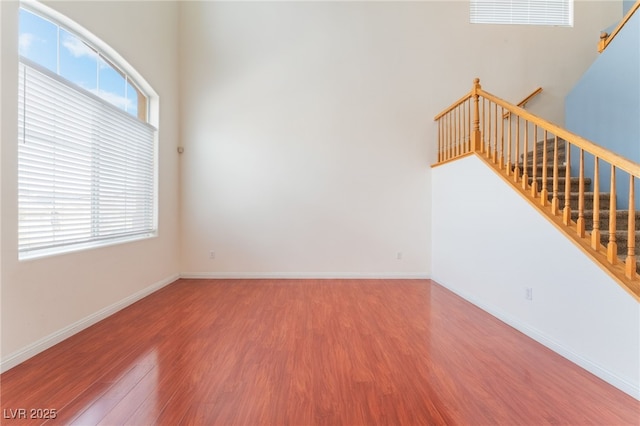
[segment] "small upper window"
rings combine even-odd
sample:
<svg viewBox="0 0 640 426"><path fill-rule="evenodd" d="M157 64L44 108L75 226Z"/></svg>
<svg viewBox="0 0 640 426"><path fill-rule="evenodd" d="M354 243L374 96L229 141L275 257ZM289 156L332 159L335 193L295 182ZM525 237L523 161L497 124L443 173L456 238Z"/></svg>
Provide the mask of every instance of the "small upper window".
<svg viewBox="0 0 640 426"><path fill-rule="evenodd" d="M143 121L147 121L147 100L145 96L128 75L121 70L89 43L68 30L53 22L28 10L20 8L20 24L19 51L20 55L44 67Z"/></svg>
<svg viewBox="0 0 640 426"><path fill-rule="evenodd" d="M573 26L573 0L470 0L470 22L484 24L514 24L560 26Z"/></svg>

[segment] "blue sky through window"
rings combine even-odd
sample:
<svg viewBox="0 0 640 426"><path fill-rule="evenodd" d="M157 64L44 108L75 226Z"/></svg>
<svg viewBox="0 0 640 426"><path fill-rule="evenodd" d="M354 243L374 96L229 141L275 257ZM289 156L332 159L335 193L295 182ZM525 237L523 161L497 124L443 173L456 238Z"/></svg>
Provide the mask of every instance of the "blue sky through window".
<svg viewBox="0 0 640 426"><path fill-rule="evenodd" d="M96 94L98 88L97 67L98 56L96 52L90 48L79 39L67 31L60 29L59 68L59 74L68 80Z"/></svg>
<svg viewBox="0 0 640 426"><path fill-rule="evenodd" d="M99 96L110 103L134 116L138 116L138 93L126 77L88 45L79 38L52 22L24 9L20 9L19 44L19 54L41 65L77 85Z"/></svg>
<svg viewBox="0 0 640 426"><path fill-rule="evenodd" d="M58 26L31 13L23 9L20 9L20 24L19 47L19 53L28 58L52 71L57 73L57 50Z"/></svg>

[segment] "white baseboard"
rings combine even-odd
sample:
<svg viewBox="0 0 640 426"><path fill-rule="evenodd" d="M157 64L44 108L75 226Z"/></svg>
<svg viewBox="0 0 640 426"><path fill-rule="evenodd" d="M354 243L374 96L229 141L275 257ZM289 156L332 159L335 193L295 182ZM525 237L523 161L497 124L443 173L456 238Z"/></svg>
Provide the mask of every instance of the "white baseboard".
<svg viewBox="0 0 640 426"><path fill-rule="evenodd" d="M191 279L428 279L431 277L427 274L382 273L378 274L374 273L344 273L334 272L329 273L325 272L319 273L281 272L257 272L253 273L241 272L219 272L185 272L180 274L180 278Z"/></svg>
<svg viewBox="0 0 640 426"><path fill-rule="evenodd" d="M560 355L636 399L640 401L640 387L613 373L561 344L542 332L492 306L487 305L466 293L447 286L438 281L435 281L439 284L471 303L519 331Z"/></svg>
<svg viewBox="0 0 640 426"><path fill-rule="evenodd" d="M179 279L179 275L175 274L151 285L125 298L90 315L27 346L7 356L0 361L0 372L4 372L77 333L104 319L141 299L167 285Z"/></svg>

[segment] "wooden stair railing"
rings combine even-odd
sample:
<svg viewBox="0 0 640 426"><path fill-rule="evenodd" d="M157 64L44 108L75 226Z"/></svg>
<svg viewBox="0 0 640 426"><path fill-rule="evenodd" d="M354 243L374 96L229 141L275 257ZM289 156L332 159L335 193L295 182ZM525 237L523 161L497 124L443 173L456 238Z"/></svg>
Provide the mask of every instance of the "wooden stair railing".
<svg viewBox="0 0 640 426"><path fill-rule="evenodd" d="M625 15L620 22L616 27L610 34L603 32L600 35L600 40L598 44L598 52L602 53L626 24L637 10L640 9L640 0L638 0L629 10Z"/></svg>
<svg viewBox="0 0 640 426"><path fill-rule="evenodd" d="M435 117L438 130L438 153L436 166L463 157L475 154L495 170L626 290L640 302L640 281L638 255L640 251L640 213L635 210L635 183L640 177L640 165L599 146L594 143L482 90L479 79L475 79L471 91ZM616 191L620 178L628 180L628 211L617 210ZM571 155L577 155L577 166L576 176L572 175ZM628 223L618 223L618 217ZM586 190L593 184L593 191ZM608 186L608 192L602 191Z"/></svg>

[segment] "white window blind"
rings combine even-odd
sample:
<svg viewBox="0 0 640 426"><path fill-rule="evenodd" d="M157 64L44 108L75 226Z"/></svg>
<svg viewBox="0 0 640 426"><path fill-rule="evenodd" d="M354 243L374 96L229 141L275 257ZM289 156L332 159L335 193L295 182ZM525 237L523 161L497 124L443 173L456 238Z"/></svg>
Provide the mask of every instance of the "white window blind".
<svg viewBox="0 0 640 426"><path fill-rule="evenodd" d="M561 26L573 26L573 0L470 0L470 23L497 24L519 24L538 25Z"/></svg>
<svg viewBox="0 0 640 426"><path fill-rule="evenodd" d="M28 258L51 252L61 252L153 235L156 231L155 172L155 128L137 119L32 62L21 57L19 85L18 207L19 211L18 244L20 258Z"/></svg>

